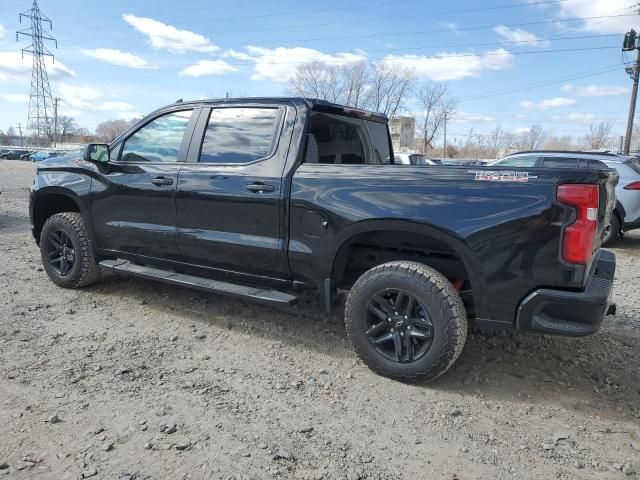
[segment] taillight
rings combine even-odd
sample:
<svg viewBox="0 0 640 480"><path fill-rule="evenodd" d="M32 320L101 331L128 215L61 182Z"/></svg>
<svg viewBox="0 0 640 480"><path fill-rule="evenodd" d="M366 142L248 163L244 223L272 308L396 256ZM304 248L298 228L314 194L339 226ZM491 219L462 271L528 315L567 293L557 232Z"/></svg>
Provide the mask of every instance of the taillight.
<svg viewBox="0 0 640 480"><path fill-rule="evenodd" d="M573 184L565 184L559 186L557 190L557 200L562 203L574 208L576 212L575 221L565 228L562 243L562 257L567 263L582 264L587 264L593 253L593 245L597 229L599 190L597 185Z"/></svg>
<svg viewBox="0 0 640 480"><path fill-rule="evenodd" d="M634 182L625 186L624 189L627 190L640 190L640 181L635 181L637 182Z"/></svg>

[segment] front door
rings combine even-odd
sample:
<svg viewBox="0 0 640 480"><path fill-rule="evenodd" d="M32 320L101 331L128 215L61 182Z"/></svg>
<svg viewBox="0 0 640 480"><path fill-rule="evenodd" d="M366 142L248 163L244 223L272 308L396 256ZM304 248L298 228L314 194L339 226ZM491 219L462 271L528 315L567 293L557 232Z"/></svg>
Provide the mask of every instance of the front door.
<svg viewBox="0 0 640 480"><path fill-rule="evenodd" d="M113 148L112 158L92 184L92 214L93 226L99 249L114 252L120 252L141 256L173 259L177 255L175 195L179 170L184 163L190 138L192 110L183 110L160 114L145 124Z"/></svg>
<svg viewBox="0 0 640 480"><path fill-rule="evenodd" d="M180 171L176 196L177 218L177 243L184 262L231 272L267 275L273 273L284 244L281 231L281 218L284 207L281 178L287 146L277 147L286 109L275 105L227 106L203 110L194 138L188 161ZM196 135L201 143L195 141Z"/></svg>

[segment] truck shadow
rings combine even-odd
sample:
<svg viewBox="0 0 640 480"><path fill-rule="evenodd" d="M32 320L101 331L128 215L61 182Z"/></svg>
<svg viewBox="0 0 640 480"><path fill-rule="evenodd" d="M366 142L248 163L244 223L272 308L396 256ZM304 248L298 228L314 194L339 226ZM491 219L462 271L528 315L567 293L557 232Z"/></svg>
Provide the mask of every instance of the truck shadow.
<svg viewBox="0 0 640 480"><path fill-rule="evenodd" d="M640 400L640 360L635 353L640 336L640 328L633 326L633 336L625 336L616 328L609 328L594 336L579 339L494 333L477 333L469 335L464 351L452 369L434 383L415 385L415 388L453 391L459 394L496 400L515 400L531 405L542 401L574 410L599 409L606 404L612 416L620 415L616 408L627 408L630 395ZM295 347L308 349L344 362L355 358L345 333L343 323L343 301L331 315L325 315L315 295L302 295L298 305L292 308L277 308L249 303L241 300L135 279L111 277L92 289L96 295L123 296L144 300L146 306L161 316L169 311L176 315L189 317L193 322L223 330L232 329ZM374 379L393 382L376 376L361 363L358 368Z"/></svg>

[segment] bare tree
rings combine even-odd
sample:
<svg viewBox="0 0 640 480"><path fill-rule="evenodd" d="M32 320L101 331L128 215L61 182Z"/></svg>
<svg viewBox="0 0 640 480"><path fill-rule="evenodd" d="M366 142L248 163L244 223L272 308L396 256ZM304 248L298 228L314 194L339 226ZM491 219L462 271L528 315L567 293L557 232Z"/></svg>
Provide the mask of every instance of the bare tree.
<svg viewBox="0 0 640 480"><path fill-rule="evenodd" d="M340 69L340 67L318 61L308 63L304 63L298 66L294 76L290 81L288 87L289 93L293 95L322 99L337 103L341 101L344 90L344 84Z"/></svg>
<svg viewBox="0 0 640 480"><path fill-rule="evenodd" d="M336 65L332 65L318 61L299 65L296 69L295 76L288 82L287 91L293 95L322 99L357 108L363 108L381 112L392 118L401 109L414 81L414 74L407 69L386 61L371 63L364 60Z"/></svg>
<svg viewBox="0 0 640 480"><path fill-rule="evenodd" d="M59 116L57 124L58 134L63 143L69 136L74 134L77 127L75 120L71 117L67 116Z"/></svg>
<svg viewBox="0 0 640 480"><path fill-rule="evenodd" d="M107 142L109 142L114 139L129 128L129 123L123 120L110 120L101 123L97 126L96 131L96 135L101 139Z"/></svg>
<svg viewBox="0 0 640 480"><path fill-rule="evenodd" d="M372 110L383 113L390 118L394 117L402 105L415 80L415 75L413 71L389 61L383 60L371 64L370 92L368 107Z"/></svg>
<svg viewBox="0 0 640 480"><path fill-rule="evenodd" d="M601 122L598 124L591 124L590 128L590 132L585 136L585 140L588 148L593 149L601 149L607 146L610 142L610 136L612 125L610 122Z"/></svg>
<svg viewBox="0 0 640 480"><path fill-rule="evenodd" d="M451 119L455 110L456 102L450 95L449 88L447 84L429 82L421 86L418 92L418 100L420 104L421 114L420 125L419 129L423 140L423 147L425 152L429 149L433 148L433 141L438 136L446 118Z"/></svg>
<svg viewBox="0 0 640 480"><path fill-rule="evenodd" d="M369 85L370 68L367 61L361 61L353 62L343 65L340 69L341 76L344 78L344 87L342 103L357 108L366 108L370 92Z"/></svg>
<svg viewBox="0 0 640 480"><path fill-rule="evenodd" d="M530 127L528 131L522 133L519 140L519 148L522 150L536 150L540 148L544 142L547 137L547 134L541 125L535 124Z"/></svg>
<svg viewBox="0 0 640 480"><path fill-rule="evenodd" d="M560 137L556 136L549 136L544 143L544 148L551 150L558 150L565 151L577 149L578 147L573 144L571 137L567 136Z"/></svg>

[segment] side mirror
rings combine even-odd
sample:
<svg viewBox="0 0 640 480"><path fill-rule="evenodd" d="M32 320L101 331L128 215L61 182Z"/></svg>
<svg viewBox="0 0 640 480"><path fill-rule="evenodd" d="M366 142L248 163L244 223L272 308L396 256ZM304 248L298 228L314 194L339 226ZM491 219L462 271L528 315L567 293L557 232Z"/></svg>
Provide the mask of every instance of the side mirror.
<svg viewBox="0 0 640 480"><path fill-rule="evenodd" d="M83 160L93 162L108 162L109 158L109 148L107 144L89 144L84 147L83 154Z"/></svg>

